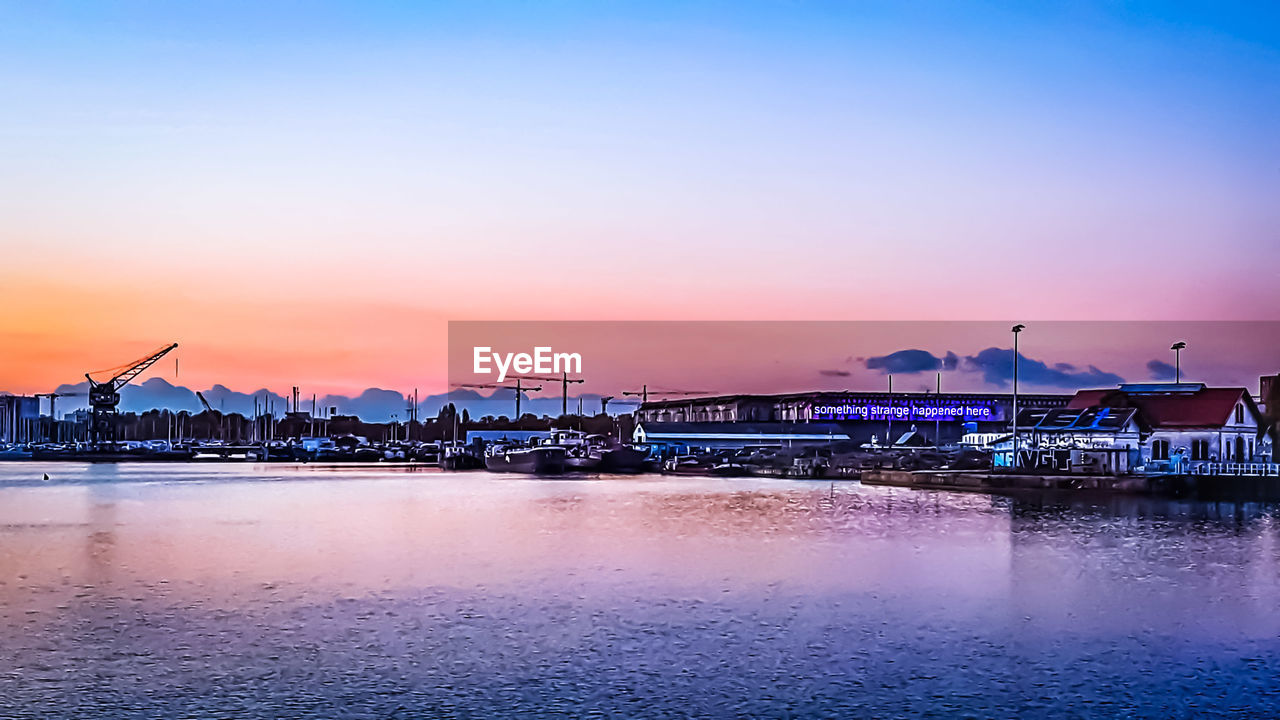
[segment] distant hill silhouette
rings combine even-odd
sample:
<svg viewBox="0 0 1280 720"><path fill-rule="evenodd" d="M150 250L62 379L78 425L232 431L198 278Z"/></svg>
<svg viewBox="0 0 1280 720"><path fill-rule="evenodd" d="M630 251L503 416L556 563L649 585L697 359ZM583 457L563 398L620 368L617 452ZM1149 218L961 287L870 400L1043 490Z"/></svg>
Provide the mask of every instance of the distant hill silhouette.
<svg viewBox="0 0 1280 720"><path fill-rule="evenodd" d="M400 421L407 418L410 399L400 392L378 388L368 388L353 397L333 394L317 396L315 405L318 410L334 408L339 415L355 415L368 422L388 422L394 414ZM193 389L175 385L162 378L154 377L122 388L120 411L142 413L153 408L196 413L203 409ZM496 390L487 396L470 389L461 389L448 393L419 397L418 412L421 419L432 418L451 401L459 411L466 409L473 419L489 415L511 417L514 413L514 390ZM261 409L272 403L276 415L283 415L287 406L286 396L263 389L253 392L239 392L218 384L202 392L212 408L224 412L252 415L256 397ZM73 394L56 400L59 416L87 407L87 382L59 385L55 392ZM562 403L560 396L531 396L526 393L521 404L521 413L556 416L560 414ZM600 396L593 394L581 394L584 413L592 415L600 411ZM634 404L611 403L610 411L614 413L634 409ZM300 402L300 409L308 412L312 409L311 395L305 395ZM579 395L569 397L569 412L576 412ZM42 408L47 411L47 404L42 403Z"/></svg>

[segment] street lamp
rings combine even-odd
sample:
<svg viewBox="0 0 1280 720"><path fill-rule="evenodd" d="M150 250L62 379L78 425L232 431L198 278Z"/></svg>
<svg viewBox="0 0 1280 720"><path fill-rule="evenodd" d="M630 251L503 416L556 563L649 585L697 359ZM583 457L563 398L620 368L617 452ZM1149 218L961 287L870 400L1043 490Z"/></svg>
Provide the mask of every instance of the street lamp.
<svg viewBox="0 0 1280 720"><path fill-rule="evenodd" d="M1177 341L1169 348L1175 352L1175 384L1180 384L1180 351L1188 346L1185 341Z"/></svg>
<svg viewBox="0 0 1280 720"><path fill-rule="evenodd" d="M1023 324L1016 324L1011 329L1013 336L1013 348L1014 352L1013 361L1013 412L1012 435L1012 448L1011 467L1016 470L1018 454L1018 380L1019 359L1018 340L1020 332L1026 328Z"/></svg>
<svg viewBox="0 0 1280 720"><path fill-rule="evenodd" d="M891 372L888 375L888 391L889 405L888 409L889 413L888 418L886 434L886 443L891 449L894 444L892 424L894 415L893 382L893 376Z"/></svg>

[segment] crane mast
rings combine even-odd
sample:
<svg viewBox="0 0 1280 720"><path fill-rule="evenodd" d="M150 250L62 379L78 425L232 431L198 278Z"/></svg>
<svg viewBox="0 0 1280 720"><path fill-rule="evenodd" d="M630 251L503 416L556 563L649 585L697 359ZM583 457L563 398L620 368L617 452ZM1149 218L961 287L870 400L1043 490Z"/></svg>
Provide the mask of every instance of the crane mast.
<svg viewBox="0 0 1280 720"><path fill-rule="evenodd" d="M126 365L99 372L113 374L110 379L100 382L94 379L91 373L84 374L89 383L89 403L91 407L91 417L90 438L95 445L114 441L115 435L117 410L120 400L119 390L151 366L161 358L177 347L177 342L158 349L146 356Z"/></svg>

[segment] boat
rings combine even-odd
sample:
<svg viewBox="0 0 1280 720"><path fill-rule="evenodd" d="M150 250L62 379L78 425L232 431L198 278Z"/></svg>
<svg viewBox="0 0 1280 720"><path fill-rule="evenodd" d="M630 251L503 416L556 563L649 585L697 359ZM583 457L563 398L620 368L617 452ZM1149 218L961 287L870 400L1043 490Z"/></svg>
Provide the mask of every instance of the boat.
<svg viewBox="0 0 1280 720"><path fill-rule="evenodd" d="M579 431L564 429L553 429L545 442L541 447L558 447L564 450L566 470L580 472L595 471L600 463L600 457L593 453L586 434Z"/></svg>
<svg viewBox="0 0 1280 720"><path fill-rule="evenodd" d="M663 474L706 476L735 477L746 476L751 474L750 470L731 454L723 453L719 455L708 455L696 456L692 455L669 458L664 464L662 470Z"/></svg>
<svg viewBox="0 0 1280 720"><path fill-rule="evenodd" d="M567 448L565 454L565 462L567 470L580 472L599 471L599 467L601 463L601 458L597 455L593 455L588 447L580 446L579 447Z"/></svg>
<svg viewBox="0 0 1280 720"><path fill-rule="evenodd" d="M599 462L596 469L603 473L639 473L645 471L648 458L648 452L642 449L625 445L605 446L596 448L591 451L599 456Z"/></svg>
<svg viewBox="0 0 1280 720"><path fill-rule="evenodd" d="M695 475L702 476L708 474L711 465L703 459L695 456L690 455L669 458L663 463L662 470L663 474L686 475Z"/></svg>
<svg viewBox="0 0 1280 720"><path fill-rule="evenodd" d="M32 450L28 447L20 445L14 445L10 446L0 446L0 460L28 460L32 459Z"/></svg>
<svg viewBox="0 0 1280 720"><path fill-rule="evenodd" d="M737 477L746 476L751 474L748 468L732 460L726 460L712 464L708 470L708 474L721 477Z"/></svg>
<svg viewBox="0 0 1280 720"><path fill-rule="evenodd" d="M604 473L634 473L643 471L648 453L644 450L624 445L612 443L609 438L598 434L588 434L573 430L552 430L546 445L565 447L567 468L572 471L590 471Z"/></svg>
<svg viewBox="0 0 1280 720"><path fill-rule="evenodd" d="M549 445L542 445L529 447L506 444L496 444L486 450L485 459L485 469L494 472L504 472L546 474L556 474L564 472L566 468L566 453L564 447Z"/></svg>
<svg viewBox="0 0 1280 720"><path fill-rule="evenodd" d="M469 470L481 468L485 466L483 458L479 457L474 450L474 446L460 444L456 441L451 441L441 447L441 467L448 470Z"/></svg>

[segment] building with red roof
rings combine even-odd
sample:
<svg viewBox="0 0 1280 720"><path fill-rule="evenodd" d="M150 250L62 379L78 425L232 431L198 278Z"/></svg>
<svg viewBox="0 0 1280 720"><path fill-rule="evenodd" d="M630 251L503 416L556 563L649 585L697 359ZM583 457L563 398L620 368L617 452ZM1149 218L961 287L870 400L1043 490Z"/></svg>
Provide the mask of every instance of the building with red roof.
<svg viewBox="0 0 1280 720"><path fill-rule="evenodd" d="M1181 473L1220 470L1218 466L1269 463L1275 433L1246 388L1208 387L1201 383L1144 383L1123 385L1113 389L1081 390L1060 410L1029 410L1019 414L1019 443L1027 449L1019 464L1023 466L1045 464L1045 452L1061 454L1063 450L1087 448L1096 452L1113 452L1106 466L1112 471L1174 472Z"/></svg>

